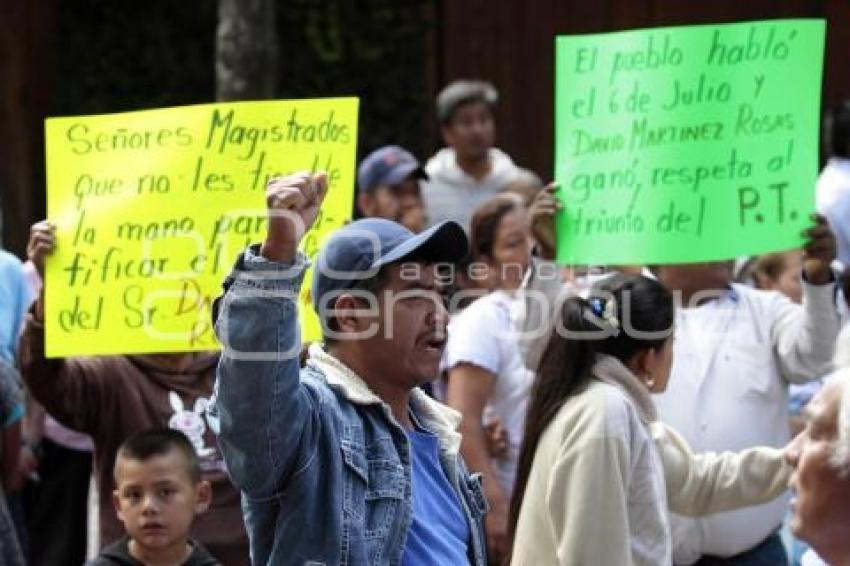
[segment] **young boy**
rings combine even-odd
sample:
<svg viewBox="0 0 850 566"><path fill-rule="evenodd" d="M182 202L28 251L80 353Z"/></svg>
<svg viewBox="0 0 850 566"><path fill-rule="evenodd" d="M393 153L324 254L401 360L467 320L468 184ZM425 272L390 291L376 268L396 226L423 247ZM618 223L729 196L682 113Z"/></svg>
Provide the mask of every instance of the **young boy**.
<svg viewBox="0 0 850 566"><path fill-rule="evenodd" d="M153 429L138 434L125 441L119 448L114 467L115 489L113 499L117 513L127 532L127 536L104 549L89 566L125 565L130 566L217 566L221 564L199 544L188 537L195 516L208 510L212 497L210 482L201 480L201 468L195 448L182 432L169 429Z"/></svg>
<svg viewBox="0 0 850 566"><path fill-rule="evenodd" d="M174 428L190 436L201 462L202 479L210 482L214 495L208 511L197 518L192 530L192 536L227 566L250 566L248 538L244 524L239 493L230 480L212 428L215 422L204 415L213 392L219 352L185 352L166 354L87 356L47 359L45 350L44 287L28 315L19 349L21 373L30 392L52 417L69 428L90 435L94 445L93 464L98 489L100 549L124 537L125 529L111 504L114 465L119 447L123 441L142 431L155 428ZM28 246L29 256L40 277L44 277L44 265L57 246L66 245L57 237L55 226L45 220L33 225ZM53 566L76 566L80 563L49 561L41 563Z"/></svg>

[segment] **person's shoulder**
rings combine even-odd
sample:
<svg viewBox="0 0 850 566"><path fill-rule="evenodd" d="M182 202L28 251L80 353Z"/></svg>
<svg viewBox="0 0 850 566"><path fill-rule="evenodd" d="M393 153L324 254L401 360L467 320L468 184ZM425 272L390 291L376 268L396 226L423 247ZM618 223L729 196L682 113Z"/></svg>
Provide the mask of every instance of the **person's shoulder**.
<svg viewBox="0 0 850 566"><path fill-rule="evenodd" d="M841 157L831 157L819 174L818 179L819 184L825 181L844 181L844 187L850 186L846 183L850 180L850 159Z"/></svg>
<svg viewBox="0 0 850 566"><path fill-rule="evenodd" d="M308 390L314 396L331 398L333 397L324 372L322 368L317 364L311 363L308 357L307 363L300 369L300 377L302 382Z"/></svg>
<svg viewBox="0 0 850 566"><path fill-rule="evenodd" d="M15 255L8 251L0 247L0 264L11 263L11 264L22 265L22 261Z"/></svg>
<svg viewBox="0 0 850 566"><path fill-rule="evenodd" d="M637 421L637 413L627 395L618 387L593 378L580 391L565 402L556 419L567 429L574 428L579 428L595 436L621 435L624 431L630 428L632 423Z"/></svg>
<svg viewBox="0 0 850 566"><path fill-rule="evenodd" d="M84 565L86 566L134 566L140 564L129 555L128 538L124 537L101 550L100 554L95 558Z"/></svg>
<svg viewBox="0 0 850 566"><path fill-rule="evenodd" d="M505 303L499 292L490 292L477 298L462 311L456 317L461 320L475 320L483 318L493 318L502 310Z"/></svg>
<svg viewBox="0 0 850 566"><path fill-rule="evenodd" d="M444 147L436 152L433 156L429 158L424 167L425 170L431 178L425 184L427 187L430 183L430 182L435 180L434 177L438 177L455 163L455 157L454 150L448 147Z"/></svg>
<svg viewBox="0 0 850 566"><path fill-rule="evenodd" d="M496 147L492 147L489 151L491 161L495 167L509 169L514 173L519 174L520 170L511 157L504 151Z"/></svg>
<svg viewBox="0 0 850 566"><path fill-rule="evenodd" d="M488 295L493 303L500 309L507 312L510 312L514 305L522 300L518 292L514 291L499 290L495 290Z"/></svg>
<svg viewBox="0 0 850 566"><path fill-rule="evenodd" d="M449 339L452 340L451 332L468 332L478 333L492 328L492 325L497 324L499 317L499 311L497 306L493 301L491 293L477 298L460 312L452 317L449 324Z"/></svg>
<svg viewBox="0 0 850 566"><path fill-rule="evenodd" d="M732 287L738 299L738 303L749 306L755 310L757 314L771 317L777 314L779 308L788 307L799 309L803 308L799 305L794 303L782 293L776 290L758 289L742 284L734 283Z"/></svg>
<svg viewBox="0 0 850 566"><path fill-rule="evenodd" d="M731 285L734 301L745 304L748 303L771 308L778 303L791 303L791 301L780 292L775 290L762 289L758 289L745 284L737 283L732 283Z"/></svg>
<svg viewBox="0 0 850 566"><path fill-rule="evenodd" d="M733 294L745 298L754 297L758 298L771 297L781 294L778 291L766 289L760 289L744 283L732 282L734 283L730 283L730 287Z"/></svg>
<svg viewBox="0 0 850 566"><path fill-rule="evenodd" d="M607 450L616 447L624 447L627 451L634 443L635 436L641 425L636 413L623 392L617 387L593 378L582 390L568 399L562 406L541 439L549 451L557 451L560 458L570 459L581 456L584 450L592 446L605 446Z"/></svg>
<svg viewBox="0 0 850 566"><path fill-rule="evenodd" d="M221 562L211 555L207 549L200 543L194 540L190 540L190 543L193 547L193 552L183 565L184 566L221 566Z"/></svg>
<svg viewBox="0 0 850 566"><path fill-rule="evenodd" d="M471 304L451 319L449 326L448 340L453 349L462 344L478 344L496 339L501 341L508 340L515 340L515 332L511 320L511 311L491 293L477 299Z"/></svg>
<svg viewBox="0 0 850 566"><path fill-rule="evenodd" d="M843 213L850 207L850 160L832 158L828 163L819 176L816 184L815 197L817 211L827 216L832 224L845 224L847 221Z"/></svg>
<svg viewBox="0 0 850 566"><path fill-rule="evenodd" d="M137 362L137 356L120 354L104 356L78 356L71 359L93 377L104 378L111 382L115 381L114 386L121 388L127 388L136 389L144 377L146 384L151 373ZM118 377L124 378L119 380Z"/></svg>
<svg viewBox="0 0 850 566"><path fill-rule="evenodd" d="M316 407L324 407L332 413L337 415L352 414L356 405L351 403L347 394L343 393L339 386L333 386L329 383L327 375L321 365L313 362L308 358L307 363L300 369L300 377L308 400Z"/></svg>
<svg viewBox="0 0 850 566"><path fill-rule="evenodd" d="M1 248L0 249L0 271L5 275L14 275L23 278L23 263L17 256Z"/></svg>
<svg viewBox="0 0 850 566"><path fill-rule="evenodd" d="M606 421L606 427L611 430L619 430L625 428L631 428L633 424L640 421L639 415L633 400L624 390L617 386L608 383L600 382L597 395L599 397L597 404L603 413Z"/></svg>

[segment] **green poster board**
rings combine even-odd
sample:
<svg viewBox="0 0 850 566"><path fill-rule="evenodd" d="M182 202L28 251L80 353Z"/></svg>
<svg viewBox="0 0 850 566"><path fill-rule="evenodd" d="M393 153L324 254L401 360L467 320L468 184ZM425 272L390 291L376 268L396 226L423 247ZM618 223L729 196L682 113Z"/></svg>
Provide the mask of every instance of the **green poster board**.
<svg viewBox="0 0 850 566"><path fill-rule="evenodd" d="M570 264L652 264L717 260L799 247L813 208L819 138L821 78L826 24L819 20L777 20L758 22L664 28L556 38L556 155L555 176L564 208L556 220L559 262Z"/></svg>

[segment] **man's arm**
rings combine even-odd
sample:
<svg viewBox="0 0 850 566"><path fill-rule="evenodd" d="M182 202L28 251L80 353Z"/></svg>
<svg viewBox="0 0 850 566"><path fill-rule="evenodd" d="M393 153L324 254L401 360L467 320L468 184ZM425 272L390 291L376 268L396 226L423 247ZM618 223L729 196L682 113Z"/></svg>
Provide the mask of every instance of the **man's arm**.
<svg viewBox="0 0 850 566"><path fill-rule="evenodd" d="M784 377L794 383L801 383L821 377L830 371L836 341L840 328L840 322L835 300L835 279L831 270L831 263L835 259L836 245L834 236L823 216L817 215L813 217L815 225L804 233L808 240L804 247L803 276L803 305L802 309L786 300L778 300L774 309L776 314L771 329L771 337Z"/></svg>
<svg viewBox="0 0 850 566"><path fill-rule="evenodd" d="M309 395L301 383L299 362L300 340L297 312L297 298L307 265L305 257L296 251L299 240L314 221L326 189L326 176L299 174L271 181L268 188L269 226L265 243L247 250L229 279L229 286L222 299L216 326L216 333L223 348L216 387L215 411L218 422L219 443L235 484L249 497L262 498L273 496L285 480L303 471L309 459L317 415Z"/></svg>
<svg viewBox="0 0 850 566"><path fill-rule="evenodd" d="M557 317L564 300L576 294L575 286L561 278L560 269L554 262L534 258L520 290L520 302L513 315L514 326L516 331L519 349L525 367L533 371L537 371L540 360L555 327Z"/></svg>
<svg viewBox="0 0 850 566"><path fill-rule="evenodd" d="M834 284L812 285L804 281L803 286L803 307L792 303L784 297L780 297L774 304L775 317L771 330L771 338L783 376L791 383L804 383L830 373L836 340L840 330L840 322L835 302L835 288Z"/></svg>
<svg viewBox="0 0 850 566"><path fill-rule="evenodd" d="M260 498L274 495L283 479L298 472L297 456L302 436L311 419L311 404L306 392L301 385L299 360L300 340L297 311L297 297L307 263L301 256L291 265L268 262L250 249L245 252L243 271L234 270L233 283L223 298L215 332L223 348L217 374L215 409L219 424L218 437L220 446L235 484L250 497ZM251 274L280 273L280 279L252 279Z"/></svg>
<svg viewBox="0 0 850 566"><path fill-rule="evenodd" d="M45 338L43 322L37 319L37 314L28 314L21 339L19 357L22 377L33 397L58 421L68 427L82 432L93 433L97 428L98 409L103 406L108 378L114 377L100 375L94 368L95 360L87 360L83 358L49 359L45 358Z"/></svg>
<svg viewBox="0 0 850 566"><path fill-rule="evenodd" d="M19 359L22 376L32 394L54 418L73 429L90 433L98 428L99 408L103 406L107 382L112 377L94 369L97 360L84 358L50 359L45 358L44 303L44 286L42 285L37 298L25 319L24 330L19 343ZM27 250L28 257L35 267L39 276L43 281L45 261L56 247L55 228L49 221L39 221L31 227Z"/></svg>
<svg viewBox="0 0 850 566"><path fill-rule="evenodd" d="M490 509L485 517L485 524L488 540L488 553L491 559L499 562L509 550L507 536L510 495L503 490L488 450L487 434L483 424L484 409L495 388L495 375L486 369L468 362L462 362L449 369L449 379L446 403L459 411L462 416L460 430L462 437L461 452L470 470L481 472L484 483L484 489Z"/></svg>
<svg viewBox="0 0 850 566"><path fill-rule="evenodd" d="M529 369L536 371L543 352L551 336L558 310L564 299L574 293L572 286L566 283L561 275L559 266L555 264L556 246L554 216L562 207L561 203L554 195L558 185L551 183L539 191L530 207L529 214L530 229L538 250L540 258L534 258L520 289L520 303L513 316L520 352L524 365Z"/></svg>

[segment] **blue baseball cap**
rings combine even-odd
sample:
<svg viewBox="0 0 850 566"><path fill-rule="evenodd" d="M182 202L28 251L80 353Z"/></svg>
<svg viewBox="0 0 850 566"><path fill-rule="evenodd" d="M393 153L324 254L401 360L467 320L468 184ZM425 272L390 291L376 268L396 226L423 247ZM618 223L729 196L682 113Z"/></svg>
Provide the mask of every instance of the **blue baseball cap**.
<svg viewBox="0 0 850 566"><path fill-rule="evenodd" d="M431 263L456 263L466 256L468 249L468 241L462 227L454 221L444 221L416 235L400 224L383 218L365 218L350 223L335 231L320 249L315 262L311 293L314 309L321 313L320 307L329 293L351 289L360 282L375 276L381 267L409 259L421 260Z"/></svg>
<svg viewBox="0 0 850 566"><path fill-rule="evenodd" d="M428 176L418 161L410 152L396 145L382 147L372 152L363 159L358 169L358 189L363 192L368 192L382 185L397 185L413 174L417 179L428 179Z"/></svg>

